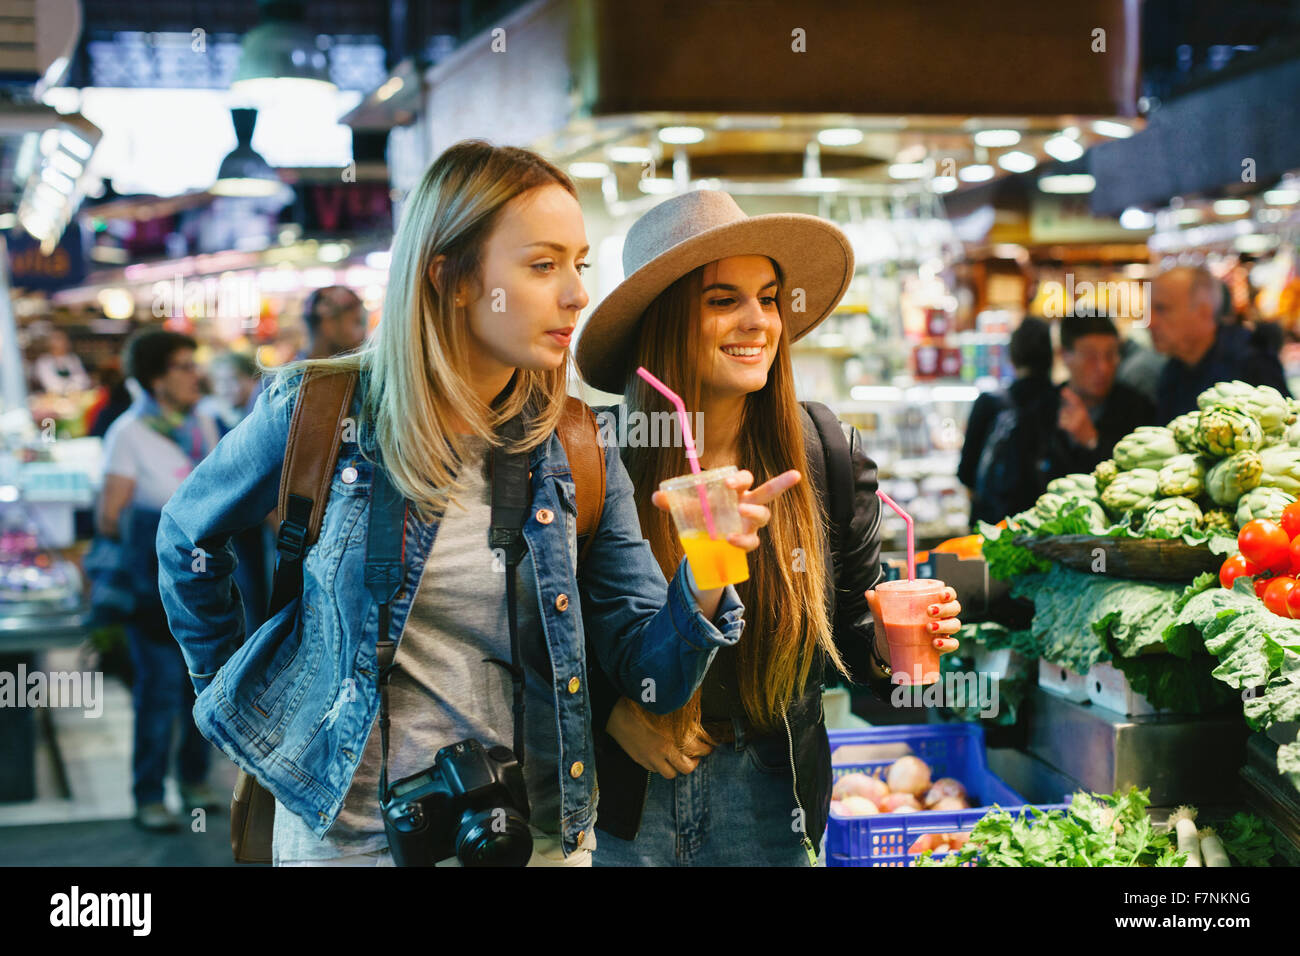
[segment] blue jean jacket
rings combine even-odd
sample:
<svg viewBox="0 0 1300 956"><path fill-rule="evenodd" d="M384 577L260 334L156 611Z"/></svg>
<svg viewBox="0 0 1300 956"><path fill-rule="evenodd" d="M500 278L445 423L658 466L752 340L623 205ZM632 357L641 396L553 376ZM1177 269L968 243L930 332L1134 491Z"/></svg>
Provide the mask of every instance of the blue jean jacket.
<svg viewBox="0 0 1300 956"><path fill-rule="evenodd" d="M251 412L188 477L164 509L157 537L160 589L172 632L181 645L198 697L193 714L200 731L322 836L339 813L379 709L376 669L377 607L362 583L373 459L378 457L372 424L360 420L363 373L352 408L356 440L342 443L318 540L303 561L303 593L244 641L244 612L232 579L235 560L231 537L274 511L298 378L268 387ZM562 836L565 855L575 850L594 820L597 797L590 704L586 686L588 638L598 664L625 695L662 714L678 709L693 695L718 647L735 644L743 627L743 609L733 588L725 591L714 623L703 617L683 563L667 585L640 528L630 480L614 445L604 449L607 478L602 520L582 568L577 567L575 487L561 442L554 434L530 454L532 511L522 531L535 569L540 633L523 633L521 640L544 640L551 660L558 729ZM393 634L401 634L437 529L410 510L405 528L407 556L404 587L391 606Z"/></svg>

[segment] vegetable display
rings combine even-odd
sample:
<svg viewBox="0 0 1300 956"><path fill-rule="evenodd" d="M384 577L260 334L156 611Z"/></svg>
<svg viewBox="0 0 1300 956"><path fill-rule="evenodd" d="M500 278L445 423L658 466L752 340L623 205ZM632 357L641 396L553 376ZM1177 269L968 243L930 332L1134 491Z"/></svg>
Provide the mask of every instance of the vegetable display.
<svg viewBox="0 0 1300 956"><path fill-rule="evenodd" d="M919 757L908 755L896 759L887 769L883 780L862 772L847 773L836 780L832 792L831 811L839 816L863 816L881 813L907 813L928 810L946 810L969 809L970 805L965 785L953 778L942 778L932 781L930 767Z"/></svg>

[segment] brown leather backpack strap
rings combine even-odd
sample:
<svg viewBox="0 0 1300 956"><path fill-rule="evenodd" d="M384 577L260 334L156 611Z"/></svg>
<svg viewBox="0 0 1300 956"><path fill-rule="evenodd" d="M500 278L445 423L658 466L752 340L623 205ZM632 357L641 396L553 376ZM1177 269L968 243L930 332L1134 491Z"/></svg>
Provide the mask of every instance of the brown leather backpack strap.
<svg viewBox="0 0 1300 956"><path fill-rule="evenodd" d="M556 431L565 450L575 485L579 544L579 561L585 559L600 524L606 489L605 458L594 413L588 405L576 397L568 396Z"/></svg>
<svg viewBox="0 0 1300 956"><path fill-rule="evenodd" d="M282 523L288 514L290 495L298 495L312 502L305 543L309 547L317 538L328 496L345 420L349 414L357 378L357 372L324 373L314 372L305 376L301 384L291 421L280 485L277 517Z"/></svg>

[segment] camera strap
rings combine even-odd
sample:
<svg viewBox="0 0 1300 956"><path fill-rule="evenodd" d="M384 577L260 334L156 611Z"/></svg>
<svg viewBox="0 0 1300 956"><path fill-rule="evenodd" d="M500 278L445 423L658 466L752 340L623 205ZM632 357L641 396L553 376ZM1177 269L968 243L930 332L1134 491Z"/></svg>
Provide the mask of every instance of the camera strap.
<svg viewBox="0 0 1300 956"><path fill-rule="evenodd" d="M388 730L390 725L388 683L395 665L397 643L392 639L390 604L400 591L405 571L404 538L407 503L390 481L387 470L377 464L373 470L364 582L378 608L378 634L376 644L380 698L381 765L379 791L381 797L387 793ZM493 446L491 461L492 506L488 545L504 563L511 663L493 657L486 660L503 666L511 673L513 689L513 750L521 769L525 761L524 732L524 678L517 621L516 576L527 545L521 532L532 501L527 453L509 453L501 446ZM501 436L513 443L524 436L523 416L517 416L502 427Z"/></svg>

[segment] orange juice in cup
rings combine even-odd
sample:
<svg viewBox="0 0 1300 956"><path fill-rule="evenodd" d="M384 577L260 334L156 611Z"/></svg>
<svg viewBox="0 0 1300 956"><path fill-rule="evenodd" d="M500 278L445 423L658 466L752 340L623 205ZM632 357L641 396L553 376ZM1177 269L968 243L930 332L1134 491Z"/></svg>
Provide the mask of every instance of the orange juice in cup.
<svg viewBox="0 0 1300 956"><path fill-rule="evenodd" d="M718 588L744 581L749 578L746 552L728 542L726 536L743 530L737 492L726 484L726 478L736 473L736 466L727 466L695 474L689 474L661 482L659 488L665 494L696 585L703 590Z"/></svg>
<svg viewBox="0 0 1300 956"><path fill-rule="evenodd" d="M929 625L934 619L928 613L929 606L944 603L945 582L935 579L885 581L878 584L874 592L877 617L884 630L890 653L890 665L895 683L930 684L938 682L940 654L932 642L943 635L930 629Z"/></svg>

